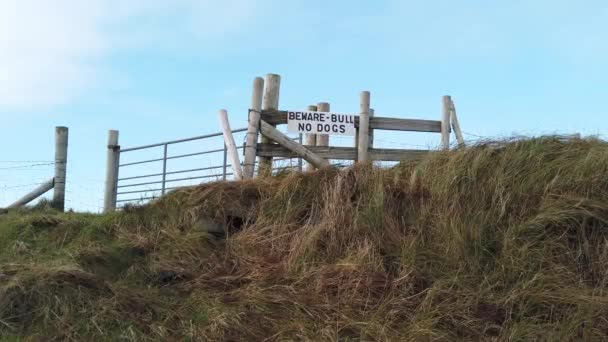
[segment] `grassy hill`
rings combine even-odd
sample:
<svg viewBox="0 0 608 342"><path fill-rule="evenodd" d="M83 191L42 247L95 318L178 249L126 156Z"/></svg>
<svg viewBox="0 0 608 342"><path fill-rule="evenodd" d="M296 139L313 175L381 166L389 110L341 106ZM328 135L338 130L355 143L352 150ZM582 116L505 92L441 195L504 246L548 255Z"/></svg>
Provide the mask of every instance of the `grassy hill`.
<svg viewBox="0 0 608 342"><path fill-rule="evenodd" d="M9 212L0 216L0 341L34 340L285 341L515 341L526 340L571 341L608 339L608 203L608 144L603 141L549 138L485 144L461 151L437 153L422 161L401 164L389 170L366 167L344 170L330 170L240 182L213 183L172 193L144 207L131 207L112 215L58 213L43 208ZM218 239L218 227L227 229L226 239Z"/></svg>

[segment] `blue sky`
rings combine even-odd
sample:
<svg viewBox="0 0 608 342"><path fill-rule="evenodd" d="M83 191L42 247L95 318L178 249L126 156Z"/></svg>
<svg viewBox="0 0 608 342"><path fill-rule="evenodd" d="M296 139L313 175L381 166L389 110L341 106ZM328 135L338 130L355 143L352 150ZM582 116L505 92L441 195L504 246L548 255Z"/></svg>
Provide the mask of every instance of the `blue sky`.
<svg viewBox="0 0 608 342"><path fill-rule="evenodd" d="M377 115L414 118L439 119L442 95L452 94L467 138L558 133L608 134L605 99L608 92L608 2L602 1L527 0L328 1L226 0L222 1L190 0L87 0L0 0L0 145L0 206L6 205L33 185L53 175L49 166L36 166L33 170L5 169L17 165L11 161L44 161L53 159L53 126L67 125L70 129L68 204L77 209L97 211L102 197L107 129L119 129L121 146L139 145L218 131L217 109L228 108L233 128L245 126L253 77L273 72L282 75L281 109L298 109L320 101L330 102L333 111L357 113L359 91L370 90ZM440 142L437 135L380 133L377 144L387 147L435 146Z"/></svg>

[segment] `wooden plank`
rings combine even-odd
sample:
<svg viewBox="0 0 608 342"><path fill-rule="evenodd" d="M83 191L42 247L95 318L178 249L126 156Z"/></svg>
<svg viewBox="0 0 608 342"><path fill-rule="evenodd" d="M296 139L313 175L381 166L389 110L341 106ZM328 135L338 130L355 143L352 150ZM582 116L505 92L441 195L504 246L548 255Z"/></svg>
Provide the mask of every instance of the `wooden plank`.
<svg viewBox="0 0 608 342"><path fill-rule="evenodd" d="M404 131L424 132L441 133L441 122L432 120L408 119L381 117L370 118L370 129ZM358 126L358 120L355 120L355 125Z"/></svg>
<svg viewBox="0 0 608 342"><path fill-rule="evenodd" d="M328 161L318 156L302 145L294 141L279 131L271 125L262 120L261 123L261 133L272 141L274 141L280 145L273 145L275 146L279 146L293 153L294 157L298 157L302 158L313 165L318 168L322 168L331 166ZM266 158L272 158L272 155L261 155L258 151L258 156ZM266 144L272 146L272 144ZM260 145L259 143L258 150Z"/></svg>
<svg viewBox="0 0 608 342"><path fill-rule="evenodd" d="M370 160L383 161L397 161L417 159L421 158L431 152L427 150L388 149L369 149ZM307 149L319 157L326 159L345 160L353 160L357 155L357 149L353 147L310 146L303 146ZM258 144L258 150L257 152L259 156L270 156L280 158L293 158L299 155L279 145L273 144Z"/></svg>
<svg viewBox="0 0 608 342"><path fill-rule="evenodd" d="M261 117L261 119L272 125L288 124L287 123L287 115L288 111L282 111L284 110L279 111L273 110L262 110Z"/></svg>
<svg viewBox="0 0 608 342"><path fill-rule="evenodd" d="M380 117L374 116L376 117L370 118L369 127L371 129L385 130L402 131L426 132L437 133L441 133L441 121L432 120L410 119ZM273 125L287 124L287 111L262 111L262 119ZM355 126L359 128L359 117L355 115Z"/></svg>

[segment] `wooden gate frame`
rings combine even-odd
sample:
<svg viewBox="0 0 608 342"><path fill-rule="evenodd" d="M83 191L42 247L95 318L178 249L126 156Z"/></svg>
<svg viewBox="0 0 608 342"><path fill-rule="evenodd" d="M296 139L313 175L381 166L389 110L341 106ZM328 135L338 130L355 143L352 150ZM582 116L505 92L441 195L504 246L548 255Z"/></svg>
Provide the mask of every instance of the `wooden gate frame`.
<svg viewBox="0 0 608 342"><path fill-rule="evenodd" d="M464 141L456 113L455 106L450 96L442 96L442 116L440 121L433 120L407 119L375 116L370 106L370 92L366 91L360 93L360 115L355 117L355 126L357 133L355 140L356 147L336 147L321 143L314 144L311 136L306 138L307 145L300 145L275 128L279 124L287 124L287 111L278 109L280 86L280 75L268 74L265 81L260 76L254 80L251 107L249 111L249 122L245 150L243 178L253 178L254 172L255 156L259 158L259 176L266 176L271 174L273 157L302 158L317 169L331 166L327 159L352 160L359 162L376 161L399 161L417 159L432 151L426 150L398 149L385 149L373 148L373 130L383 130L440 133L442 150L448 150L450 146L450 134L453 128L459 146L464 147ZM329 110L329 104L322 103L324 110ZM261 140L257 142L261 132ZM314 110L312 105L308 110Z"/></svg>

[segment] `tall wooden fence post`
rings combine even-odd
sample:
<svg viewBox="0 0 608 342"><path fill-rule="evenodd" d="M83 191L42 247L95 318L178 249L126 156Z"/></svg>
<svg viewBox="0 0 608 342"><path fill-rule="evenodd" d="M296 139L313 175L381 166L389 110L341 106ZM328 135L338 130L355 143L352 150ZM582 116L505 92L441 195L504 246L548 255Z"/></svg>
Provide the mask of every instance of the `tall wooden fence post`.
<svg viewBox="0 0 608 342"><path fill-rule="evenodd" d="M316 134L306 134L306 136L305 145L312 146L316 146L318 137ZM315 170L315 167L311 163L307 163L306 170L306 171L310 172ZM316 112L318 109L318 107L314 105L310 105L307 107L307 111L312 111Z"/></svg>
<svg viewBox="0 0 608 342"><path fill-rule="evenodd" d="M276 74L267 74L266 78L264 94L262 105L262 110L278 110L279 105L280 85L280 76ZM259 160L259 165L258 174L261 176L270 176L272 173L272 157L261 157ZM271 139L263 135L261 141L263 143L272 143Z"/></svg>
<svg viewBox="0 0 608 342"><path fill-rule="evenodd" d="M363 91L360 95L360 110L359 123L358 146L358 162L367 162L369 159L369 122L370 100L370 91Z"/></svg>
<svg viewBox="0 0 608 342"><path fill-rule="evenodd" d="M329 135L327 134L319 134L317 138L317 146L322 146L326 147L329 146ZM330 104L325 102L321 102L317 104L318 111L321 112L329 112L330 110Z"/></svg>
<svg viewBox="0 0 608 342"><path fill-rule="evenodd" d="M65 207L65 197L66 179L67 161L68 139L68 127L55 127L55 164L54 187L52 206L60 211L64 211Z"/></svg>
<svg viewBox="0 0 608 342"><path fill-rule="evenodd" d="M257 145L259 133L259 128L261 113L263 92L264 88L264 79L260 77L256 77L253 82L253 87L251 103L248 120L248 127L246 139L243 176L246 179L253 178L255 170L255 162L257 149Z"/></svg>
<svg viewBox="0 0 608 342"><path fill-rule="evenodd" d="M119 132L116 130L109 130L108 133L107 154L106 163L106 174L104 198L104 213L113 212L116 208L117 192L117 187L119 171L120 148L119 143Z"/></svg>
<svg viewBox="0 0 608 342"><path fill-rule="evenodd" d="M442 101L442 108L441 131L441 146L443 150L449 150L450 144L450 114L451 110L450 109L451 105L449 96L443 96Z"/></svg>

